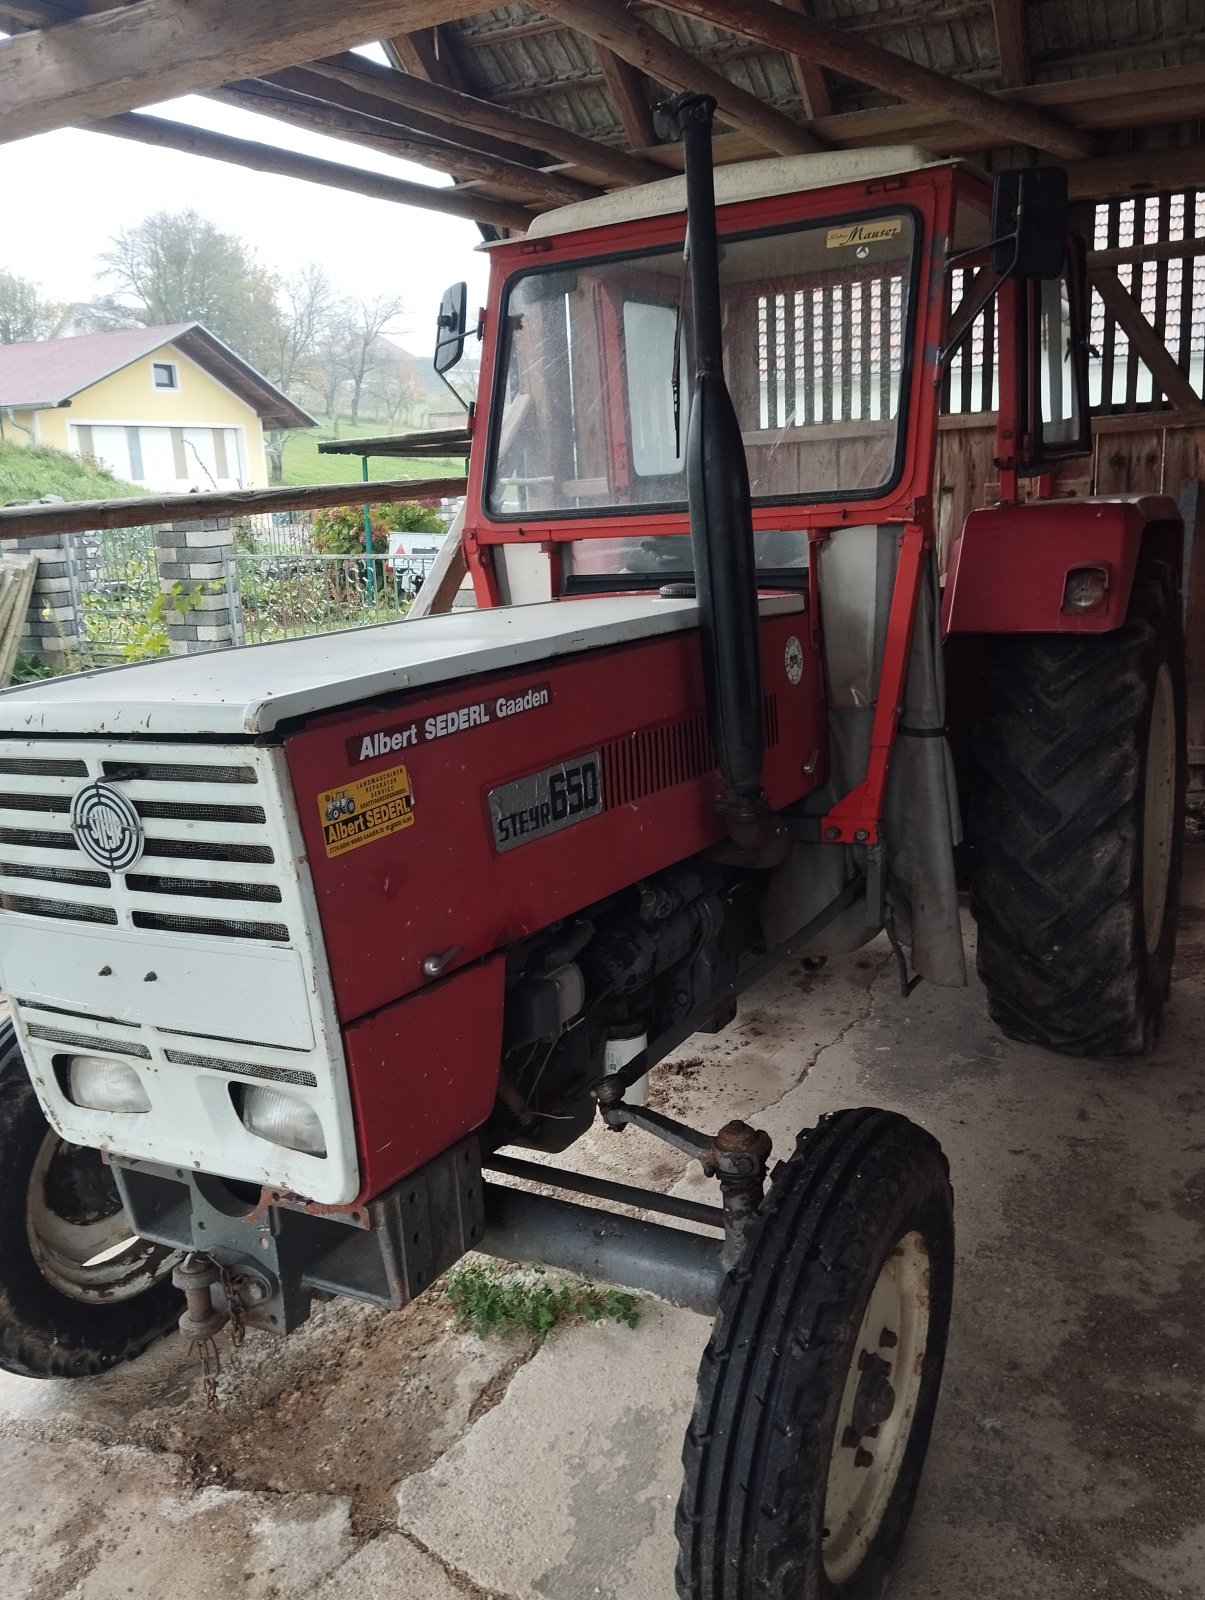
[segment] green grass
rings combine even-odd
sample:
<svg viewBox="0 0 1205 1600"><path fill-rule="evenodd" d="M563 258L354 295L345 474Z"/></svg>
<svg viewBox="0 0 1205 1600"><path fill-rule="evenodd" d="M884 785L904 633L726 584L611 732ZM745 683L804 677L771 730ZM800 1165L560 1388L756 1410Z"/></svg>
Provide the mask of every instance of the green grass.
<svg viewBox="0 0 1205 1600"><path fill-rule="evenodd" d="M499 1265L483 1266L472 1264L458 1268L451 1274L445 1292L463 1326L481 1337L527 1334L542 1344L554 1326L571 1322L612 1320L634 1328L640 1317L636 1295L532 1267L516 1270Z"/></svg>
<svg viewBox="0 0 1205 1600"><path fill-rule="evenodd" d="M285 443L283 457L283 483L293 486L361 481L361 458L357 456L325 455L318 454L318 443L335 437L329 425L317 429L291 435ZM370 479L458 477L464 474L464 458L414 461L383 457L369 459ZM340 422L339 439L376 437L413 430L378 422L353 424Z"/></svg>
<svg viewBox="0 0 1205 1600"><path fill-rule="evenodd" d="M26 447L7 440L0 440L0 503L38 499L46 495L55 495L67 501L84 501L141 496L147 492L138 486L124 482L96 462L64 453L45 446Z"/></svg>

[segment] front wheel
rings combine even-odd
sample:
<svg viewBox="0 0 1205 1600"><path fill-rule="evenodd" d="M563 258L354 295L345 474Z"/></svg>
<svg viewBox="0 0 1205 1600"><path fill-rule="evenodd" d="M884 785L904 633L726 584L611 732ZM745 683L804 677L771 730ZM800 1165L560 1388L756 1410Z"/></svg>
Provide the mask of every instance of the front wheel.
<svg viewBox="0 0 1205 1600"><path fill-rule="evenodd" d="M697 1401L684 1446L685 1482L678 1510L678 1593L682 1600L878 1600L906 1526L919 1482L938 1396L950 1315L953 1272L952 1199L946 1161L936 1140L904 1117L874 1109L840 1111L801 1136L791 1159L780 1165L741 1261L725 1281L715 1327L701 1365Z"/></svg>
<svg viewBox="0 0 1205 1600"><path fill-rule="evenodd" d="M177 1324L181 1298L170 1282L171 1253L132 1234L112 1178L97 1150L68 1144L49 1126L31 1085L11 1021L0 1024L0 1368L29 1378L74 1377L95 1374L131 1358Z"/></svg>

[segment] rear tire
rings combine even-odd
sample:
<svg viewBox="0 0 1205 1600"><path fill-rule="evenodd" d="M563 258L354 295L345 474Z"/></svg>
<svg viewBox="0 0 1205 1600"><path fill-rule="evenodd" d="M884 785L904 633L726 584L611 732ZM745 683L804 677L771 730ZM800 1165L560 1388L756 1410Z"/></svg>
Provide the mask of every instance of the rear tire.
<svg viewBox="0 0 1205 1600"><path fill-rule="evenodd" d="M682 1600L879 1600L917 1493L939 1389L950 1315L953 1271L952 1200L945 1157L931 1135L894 1113L865 1109L838 1112L800 1136L792 1159L779 1165L742 1260L725 1281L712 1337L701 1363L697 1401L683 1450L685 1481L678 1509L678 1593Z"/></svg>
<svg viewBox="0 0 1205 1600"><path fill-rule="evenodd" d="M183 1303L170 1282L171 1252L134 1236L125 1222L113 1180L98 1151L67 1144L50 1128L31 1085L11 1021L0 1024L0 1368L21 1376L40 1378L91 1376L138 1355L156 1338L176 1326Z"/></svg>
<svg viewBox="0 0 1205 1600"><path fill-rule="evenodd" d="M978 859L970 902L978 927L978 966L993 1018L1010 1037L1072 1055L1136 1055L1152 1048L1168 989L1175 943L1186 778L1184 652L1178 590L1171 568L1154 562L1138 568L1125 626L1102 635L1032 635L995 638L987 645L985 674L993 706L974 738L983 777L970 822Z"/></svg>

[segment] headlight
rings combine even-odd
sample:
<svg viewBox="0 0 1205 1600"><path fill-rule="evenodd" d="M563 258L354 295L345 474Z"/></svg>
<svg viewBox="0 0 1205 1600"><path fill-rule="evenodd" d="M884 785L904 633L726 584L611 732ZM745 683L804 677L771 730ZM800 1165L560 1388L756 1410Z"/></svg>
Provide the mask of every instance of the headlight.
<svg viewBox="0 0 1205 1600"><path fill-rule="evenodd" d="M1107 600L1109 588L1109 574L1107 569L1099 567L1083 567L1069 570L1065 582L1063 608L1081 612L1089 612L1100 608Z"/></svg>
<svg viewBox="0 0 1205 1600"><path fill-rule="evenodd" d="M257 1086L247 1089L242 1099L241 1118L248 1131L273 1143L301 1152L321 1157L326 1155L325 1139L319 1118L311 1106L299 1099L272 1087Z"/></svg>
<svg viewBox="0 0 1205 1600"><path fill-rule="evenodd" d="M68 1098L78 1107L106 1112L145 1113L151 1111L151 1104L141 1080L135 1070L127 1063L97 1056L77 1055L70 1058L67 1075Z"/></svg>

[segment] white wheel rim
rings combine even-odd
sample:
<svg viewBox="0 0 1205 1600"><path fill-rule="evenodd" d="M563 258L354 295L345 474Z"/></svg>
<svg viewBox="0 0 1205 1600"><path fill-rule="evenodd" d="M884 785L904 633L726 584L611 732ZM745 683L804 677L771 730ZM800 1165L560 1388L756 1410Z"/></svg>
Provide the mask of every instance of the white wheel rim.
<svg viewBox="0 0 1205 1600"><path fill-rule="evenodd" d="M1155 684L1147 746L1143 822L1143 916L1147 954L1154 954L1161 939L1170 883L1170 873L1174 842L1176 743L1174 687L1169 666L1165 663L1160 666Z"/></svg>
<svg viewBox="0 0 1205 1600"><path fill-rule="evenodd" d="M824 1519L823 1560L827 1579L834 1584L844 1583L858 1570L875 1538L899 1476L919 1398L927 1344L930 1310L930 1266L928 1249L920 1232L912 1231L901 1237L881 1268L862 1319L842 1393L826 1488Z"/></svg>
<svg viewBox="0 0 1205 1600"><path fill-rule="evenodd" d="M48 1185L52 1163L59 1152L70 1149L51 1131L43 1141L32 1170L26 1201L26 1232L34 1259L45 1279L68 1298L87 1303L113 1304L142 1293L167 1271L176 1257L167 1247L150 1243L132 1232L123 1210L94 1221L75 1221L58 1213L49 1202Z"/></svg>

